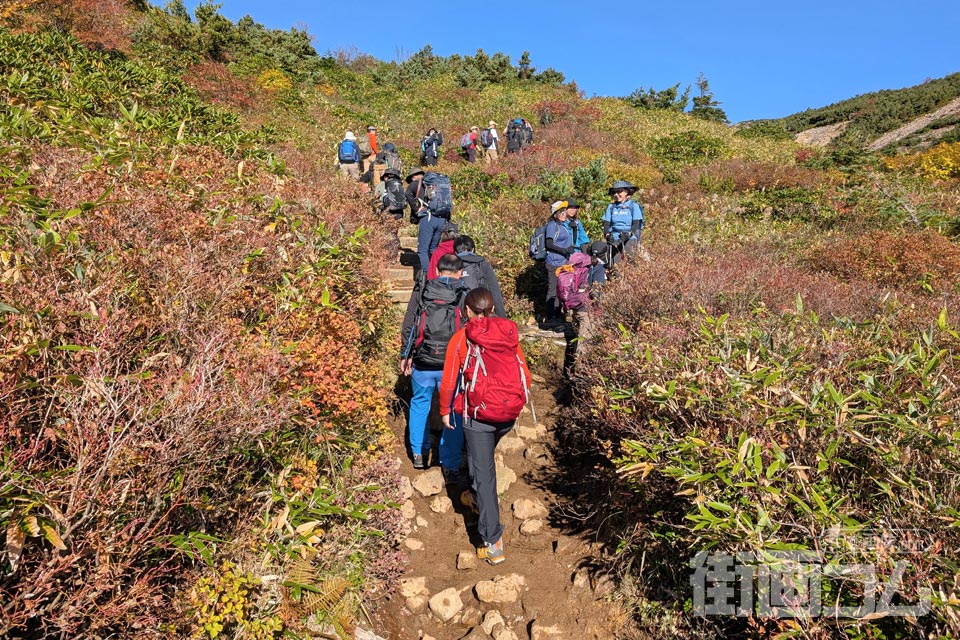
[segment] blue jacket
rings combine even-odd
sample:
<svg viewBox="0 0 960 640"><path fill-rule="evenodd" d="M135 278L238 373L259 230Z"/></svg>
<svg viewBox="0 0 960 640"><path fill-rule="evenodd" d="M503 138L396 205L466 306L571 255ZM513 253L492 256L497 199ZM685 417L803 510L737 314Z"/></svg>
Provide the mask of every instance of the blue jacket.
<svg viewBox="0 0 960 640"><path fill-rule="evenodd" d="M567 262L567 256L562 253L558 253L550 249L551 239L553 247L559 249L565 249L573 246L573 239L571 234L564 224L560 223L555 220L551 219L547 224L545 231L547 240L547 255L545 261L547 266L553 268L561 266Z"/></svg>
<svg viewBox="0 0 960 640"><path fill-rule="evenodd" d="M590 242L589 238L582 223L578 219L576 222L576 233L572 243L574 248L579 251L579 247ZM566 228L573 234L573 227L574 221L568 219L568 220L563 223Z"/></svg>
<svg viewBox="0 0 960 640"><path fill-rule="evenodd" d="M618 242L622 236L628 236L635 222L640 222L636 233L638 239L644 225L644 217L643 206L629 198L622 203L609 203L601 221L609 224L610 231Z"/></svg>

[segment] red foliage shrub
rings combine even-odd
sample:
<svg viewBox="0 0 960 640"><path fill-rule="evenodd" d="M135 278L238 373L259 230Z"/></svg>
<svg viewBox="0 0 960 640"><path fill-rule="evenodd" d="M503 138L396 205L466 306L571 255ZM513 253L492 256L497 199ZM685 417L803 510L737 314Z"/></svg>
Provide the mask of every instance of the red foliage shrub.
<svg viewBox="0 0 960 640"><path fill-rule="evenodd" d="M705 167L691 170L691 177L702 184L707 183L719 185L738 192L799 187L811 190L821 188L828 180L826 174L817 170L796 166L752 162L737 158L717 160Z"/></svg>
<svg viewBox="0 0 960 640"><path fill-rule="evenodd" d="M185 82L198 90L203 97L215 103L246 110L252 108L259 103L262 98L259 90L254 83L249 80L237 77L222 63L210 61L206 61L191 66L184 75Z"/></svg>
<svg viewBox="0 0 960 640"><path fill-rule="evenodd" d="M960 248L939 234L931 232L895 234L883 231L873 231L856 236L830 239L810 248L805 257L807 264L812 268L824 271L846 282L864 281L883 286L903 288L917 292L956 292L956 286L960 276Z"/></svg>

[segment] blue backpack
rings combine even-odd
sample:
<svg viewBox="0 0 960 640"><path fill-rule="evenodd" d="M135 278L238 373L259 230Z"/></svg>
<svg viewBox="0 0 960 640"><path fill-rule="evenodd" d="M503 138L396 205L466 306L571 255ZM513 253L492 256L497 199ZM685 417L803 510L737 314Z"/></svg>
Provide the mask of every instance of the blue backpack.
<svg viewBox="0 0 960 640"><path fill-rule="evenodd" d="M530 259L537 261L546 259L547 250L545 245L546 235L546 229L547 223L536 228L533 232L530 238L529 249L529 255Z"/></svg>
<svg viewBox="0 0 960 640"><path fill-rule="evenodd" d="M422 183L424 190L424 197L425 203L430 215L438 216L443 218L447 218L451 217L453 206L452 193L449 176L431 171L425 173L422 179Z"/></svg>
<svg viewBox="0 0 960 640"><path fill-rule="evenodd" d="M338 155L339 161L343 163L349 163L356 162L356 152L357 148L355 142L351 140L343 140L339 146Z"/></svg>

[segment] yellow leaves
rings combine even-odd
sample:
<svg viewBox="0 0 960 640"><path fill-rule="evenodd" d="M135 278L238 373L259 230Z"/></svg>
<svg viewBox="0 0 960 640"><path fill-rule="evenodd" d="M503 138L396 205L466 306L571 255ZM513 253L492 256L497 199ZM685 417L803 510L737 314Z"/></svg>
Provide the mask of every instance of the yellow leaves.
<svg viewBox="0 0 960 640"><path fill-rule="evenodd" d="M26 533L21 527L19 521L15 520L8 525L6 533L6 547L7 557L13 571L15 571L19 562L23 549L26 538Z"/></svg>

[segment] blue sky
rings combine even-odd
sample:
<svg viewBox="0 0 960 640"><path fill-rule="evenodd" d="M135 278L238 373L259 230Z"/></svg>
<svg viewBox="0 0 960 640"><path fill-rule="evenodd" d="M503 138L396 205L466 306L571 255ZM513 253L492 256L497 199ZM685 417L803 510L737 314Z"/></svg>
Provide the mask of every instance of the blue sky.
<svg viewBox="0 0 960 640"><path fill-rule="evenodd" d="M221 0L221 14L234 21L248 14L264 26L286 30L295 25L313 35L318 53L354 48L386 61L409 55L429 43L439 55L503 51L516 61L524 50L529 50L535 68L553 67L575 82L586 95L626 95L641 86L662 89L677 83L693 84L699 72L705 73L715 96L732 121L779 117L880 89L901 88L960 71L960 1L956 0L844 0L786 3L753 0L737 2L611 0L496 3L431 0L411 2L300 0ZM185 0L191 11L200 0Z"/></svg>

